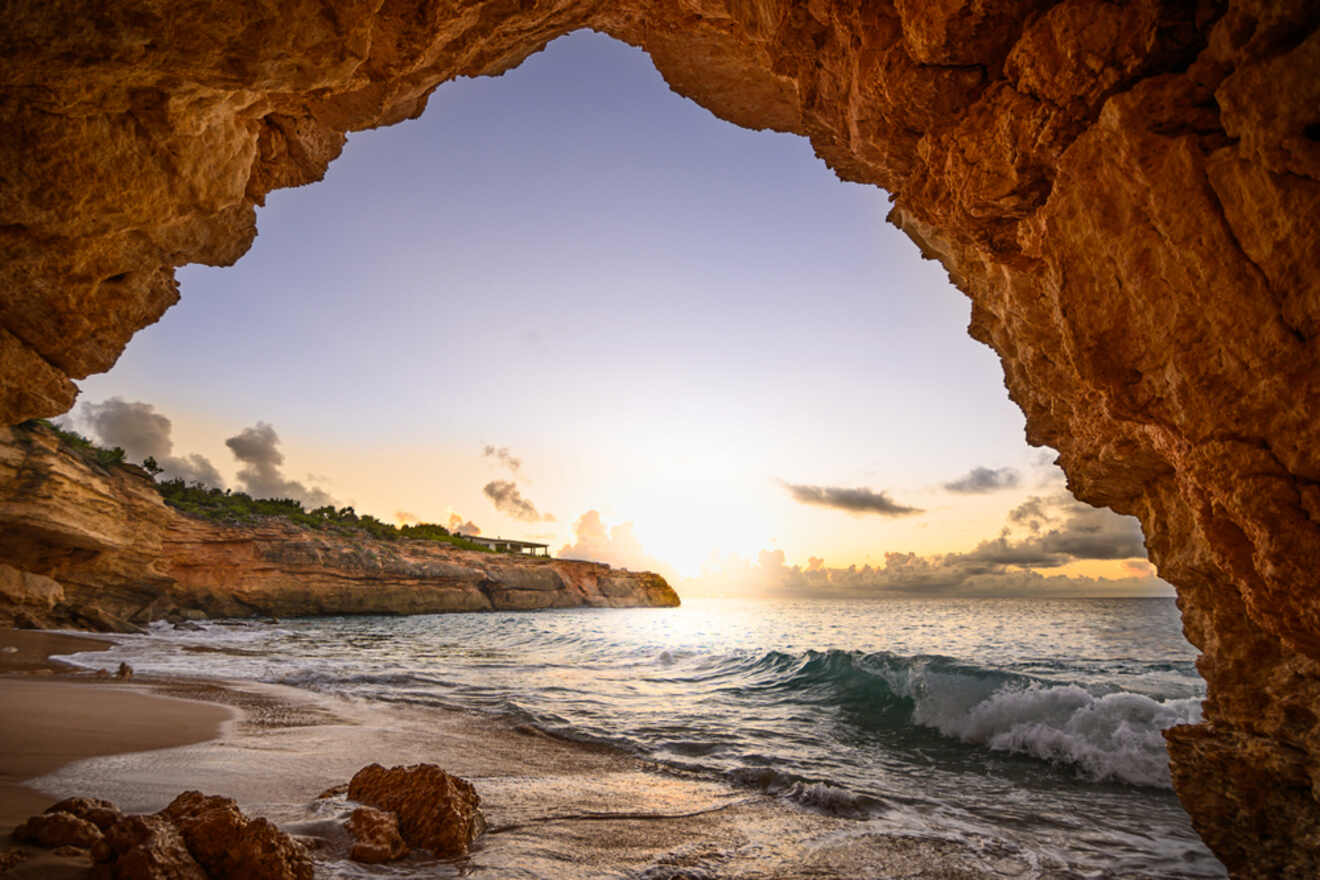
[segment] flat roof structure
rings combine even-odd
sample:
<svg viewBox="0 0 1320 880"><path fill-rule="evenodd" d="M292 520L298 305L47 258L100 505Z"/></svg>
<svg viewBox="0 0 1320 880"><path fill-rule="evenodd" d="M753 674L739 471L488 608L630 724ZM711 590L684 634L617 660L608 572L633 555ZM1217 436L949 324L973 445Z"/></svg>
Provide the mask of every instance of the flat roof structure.
<svg viewBox="0 0 1320 880"><path fill-rule="evenodd" d="M459 535L463 539L477 543L496 551L526 553L533 555L549 556L548 549L549 544L514 539L492 538L481 536Z"/></svg>

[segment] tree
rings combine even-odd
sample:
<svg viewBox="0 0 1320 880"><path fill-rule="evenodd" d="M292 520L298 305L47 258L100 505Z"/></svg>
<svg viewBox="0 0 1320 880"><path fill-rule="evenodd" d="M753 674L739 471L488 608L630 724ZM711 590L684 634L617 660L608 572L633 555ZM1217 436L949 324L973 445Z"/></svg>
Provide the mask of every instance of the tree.
<svg viewBox="0 0 1320 880"><path fill-rule="evenodd" d="M155 456L149 456L142 462L142 466L153 478L162 472L164 470L159 465L154 457Z"/></svg>

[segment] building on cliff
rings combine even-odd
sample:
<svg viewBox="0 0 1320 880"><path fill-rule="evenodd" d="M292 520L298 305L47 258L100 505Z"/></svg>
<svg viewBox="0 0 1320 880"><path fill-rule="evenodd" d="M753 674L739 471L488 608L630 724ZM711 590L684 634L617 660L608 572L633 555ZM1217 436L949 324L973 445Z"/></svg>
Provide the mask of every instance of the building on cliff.
<svg viewBox="0 0 1320 880"><path fill-rule="evenodd" d="M548 544L509 539L463 535L464 540L479 544L497 552L525 553L534 556L540 556L549 557Z"/></svg>

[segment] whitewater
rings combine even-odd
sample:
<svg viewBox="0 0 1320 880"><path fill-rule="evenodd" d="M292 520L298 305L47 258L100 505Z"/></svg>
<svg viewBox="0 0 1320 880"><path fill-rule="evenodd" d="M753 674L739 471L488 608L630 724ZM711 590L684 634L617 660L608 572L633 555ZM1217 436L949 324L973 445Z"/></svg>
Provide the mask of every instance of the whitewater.
<svg viewBox="0 0 1320 880"><path fill-rule="evenodd" d="M956 840L1060 869L1059 877L1223 877L1223 869L1200 842L1172 791L1162 730L1174 724L1197 722L1204 690L1172 600L887 599L867 601L690 600L678 609L576 609L550 612L307 619L267 623L213 621L182 630L158 622L147 636L123 636L109 653L74 655L73 661L95 667L126 661L140 673L285 684L360 701L484 712L564 738L607 745L655 762L662 770L772 795L801 808L855 820L859 828L914 837Z"/></svg>

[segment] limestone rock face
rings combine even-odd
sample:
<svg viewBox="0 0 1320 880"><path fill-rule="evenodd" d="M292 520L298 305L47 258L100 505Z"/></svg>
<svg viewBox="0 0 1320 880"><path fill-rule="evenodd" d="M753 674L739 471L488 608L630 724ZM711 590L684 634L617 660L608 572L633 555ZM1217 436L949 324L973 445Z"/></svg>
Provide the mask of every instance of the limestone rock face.
<svg viewBox="0 0 1320 880"><path fill-rule="evenodd" d="M303 616L323 614L400 614L586 606L617 607L678 605L678 597L658 574L617 571L601 564L466 551L444 544L415 540L386 541L318 532L273 519L257 526L226 526L188 517L164 505L145 473L134 467L102 467L61 446L46 428L0 428L0 623L32 618L47 625L73 625L106 632L140 632L139 623L168 616Z"/></svg>
<svg viewBox="0 0 1320 880"><path fill-rule="evenodd" d="M1314 3L1307 0L1126 0L869 1L575 0L347 3L311 0L237 6L212 0L144 1L88 15L81 5L22 0L6 9L0 167L13 170L0 184L0 421L60 413L73 402L73 379L109 367L133 332L155 321L178 297L172 269L191 261L224 266L243 254L255 233L254 209L272 189L318 180L351 132L417 116L434 86L456 76L500 74L566 31L589 26L646 49L671 87L738 125L802 133L841 178L880 185L895 197L890 218L972 298L971 334L1000 354L1010 394L1026 414L1029 441L1054 447L1078 497L1141 518L1159 574L1178 588L1188 636L1200 649L1209 691L1203 725L1170 734L1175 780L1199 831L1237 876L1320 875L1316 838L1320 768L1320 419L1320 40ZM167 573L163 554L115 544L113 533L81 534L54 515L31 522L29 534L80 541L86 554L116 555L124 595ZM560 593L519 587L501 595L514 608ZM5 556L15 568L66 580ZM145 566L121 565L138 552Z"/></svg>
<svg viewBox="0 0 1320 880"><path fill-rule="evenodd" d="M394 814L404 841L410 846L429 850L438 857L467 855L472 842L485 828L485 820L479 808L480 799L470 782L447 773L432 763L388 768L374 763L358 771L349 783L348 799Z"/></svg>

